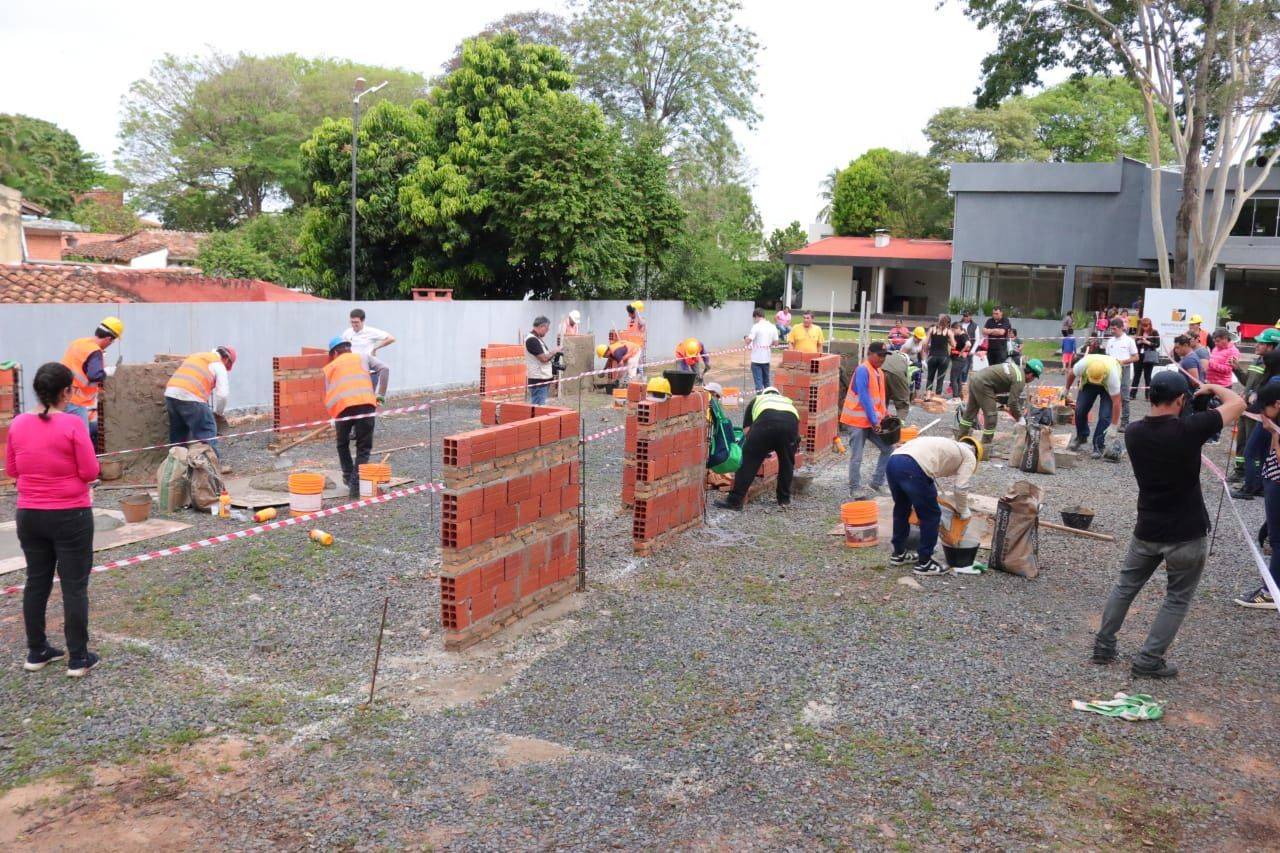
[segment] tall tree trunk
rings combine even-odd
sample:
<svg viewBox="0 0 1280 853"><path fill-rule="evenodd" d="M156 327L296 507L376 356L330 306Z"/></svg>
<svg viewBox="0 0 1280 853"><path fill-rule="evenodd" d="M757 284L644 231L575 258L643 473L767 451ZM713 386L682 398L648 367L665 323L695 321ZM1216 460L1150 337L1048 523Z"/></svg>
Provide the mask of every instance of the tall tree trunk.
<svg viewBox="0 0 1280 853"><path fill-rule="evenodd" d="M1207 120L1209 75L1213 58L1217 50L1217 17L1222 0L1213 0L1204 4L1203 19L1204 44L1196 69L1191 103L1194 111L1191 125L1188 129L1186 155L1183 166L1183 187L1176 221L1174 277L1177 287L1199 286L1191 281L1192 272L1191 255L1200 248L1190 244L1193 225L1202 214L1203 202L1199 184L1203 167L1202 159Z"/></svg>

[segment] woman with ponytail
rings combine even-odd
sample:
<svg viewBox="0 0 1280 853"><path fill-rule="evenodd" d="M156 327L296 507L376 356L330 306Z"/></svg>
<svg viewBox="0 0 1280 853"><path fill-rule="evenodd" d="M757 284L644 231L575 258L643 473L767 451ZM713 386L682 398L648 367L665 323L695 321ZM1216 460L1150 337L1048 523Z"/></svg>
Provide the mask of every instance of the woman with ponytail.
<svg viewBox="0 0 1280 853"><path fill-rule="evenodd" d="M99 478L99 466L85 420L64 412L73 392L72 370L60 363L47 363L37 370L32 384L40 407L37 412L21 414L11 422L6 448L5 473L17 481L17 535L27 563L27 580L24 591L23 608L28 647L25 670L38 671L67 654L48 643L45 631L46 608L55 573L60 578L64 612L64 632L70 654L67 675L81 678L100 660L88 647L88 581L93 555L93 521L91 484Z"/></svg>

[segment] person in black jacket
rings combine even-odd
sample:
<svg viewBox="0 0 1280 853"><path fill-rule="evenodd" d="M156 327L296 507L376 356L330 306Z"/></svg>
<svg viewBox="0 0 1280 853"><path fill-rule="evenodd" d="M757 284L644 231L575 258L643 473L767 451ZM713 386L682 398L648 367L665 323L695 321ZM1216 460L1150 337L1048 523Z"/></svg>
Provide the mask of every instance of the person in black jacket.
<svg viewBox="0 0 1280 853"><path fill-rule="evenodd" d="M728 496L715 502L716 507L742 511L749 490L764 459L771 453L776 453L778 461L778 475L776 489L777 502L781 507L790 505L796 451L800 442L798 413L793 402L770 385L757 395L745 412L743 426L745 435L742 445L742 462L734 477L734 484Z"/></svg>

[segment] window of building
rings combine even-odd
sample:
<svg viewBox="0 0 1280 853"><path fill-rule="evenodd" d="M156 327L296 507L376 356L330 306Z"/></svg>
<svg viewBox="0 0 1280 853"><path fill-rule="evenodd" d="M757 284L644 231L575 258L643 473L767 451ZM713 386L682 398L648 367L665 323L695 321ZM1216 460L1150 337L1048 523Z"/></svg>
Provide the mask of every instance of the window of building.
<svg viewBox="0 0 1280 853"><path fill-rule="evenodd" d="M1276 313L1276 306L1280 304L1280 269L1243 269L1227 267L1226 271L1221 304L1231 309L1234 320L1246 323L1271 323Z"/></svg>
<svg viewBox="0 0 1280 853"><path fill-rule="evenodd" d="M1001 306L1010 316L1025 317L1055 317L1059 315L1064 284L1064 268L1059 266L978 263L965 262L962 269L963 298L981 305L990 302Z"/></svg>
<svg viewBox="0 0 1280 853"><path fill-rule="evenodd" d="M1135 307L1142 298L1146 287L1160 287L1158 272L1150 270L1100 267L1077 267L1073 306L1076 310L1099 311L1111 306Z"/></svg>
<svg viewBox="0 0 1280 853"><path fill-rule="evenodd" d="M1245 202L1237 219L1231 230L1231 235L1239 237L1276 237L1280 235L1280 198L1272 197L1253 197Z"/></svg>

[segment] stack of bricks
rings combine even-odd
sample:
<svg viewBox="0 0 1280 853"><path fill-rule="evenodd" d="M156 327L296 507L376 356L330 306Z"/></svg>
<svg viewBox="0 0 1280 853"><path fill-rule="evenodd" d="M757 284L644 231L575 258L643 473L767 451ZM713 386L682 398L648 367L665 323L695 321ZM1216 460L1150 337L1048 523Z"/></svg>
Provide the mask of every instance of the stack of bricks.
<svg viewBox="0 0 1280 853"><path fill-rule="evenodd" d="M456 650L468 647L539 608L565 596L576 587L579 567L580 447L580 415L573 410L484 399L481 405L481 429L444 438L443 444L441 609L446 649Z"/></svg>
<svg viewBox="0 0 1280 853"><path fill-rule="evenodd" d="M811 461L821 457L832 450L839 429L840 385L840 356L836 354L813 354L788 350L783 353L782 364L774 375L774 384L781 393L792 399L800 416L801 449Z"/></svg>
<svg viewBox="0 0 1280 853"><path fill-rule="evenodd" d="M18 394L21 380L19 367L0 369L0 461L4 458L9 428L12 421L21 410ZM3 471L3 465L0 463L0 482L7 481Z"/></svg>
<svg viewBox="0 0 1280 853"><path fill-rule="evenodd" d="M324 387L323 368L328 362L328 353L320 348L303 348L299 355L272 357L273 381L273 429L278 430L288 425L329 419L329 414L324 405Z"/></svg>
<svg viewBox="0 0 1280 853"><path fill-rule="evenodd" d="M701 524L705 491L705 471L707 447L707 393L698 389L688 396L673 396L665 400L645 399L641 382L629 385L629 402L625 434L625 451L630 462L624 462L624 502L631 498L633 509L633 547L637 554L646 555L664 541L682 531Z"/></svg>
<svg viewBox="0 0 1280 853"><path fill-rule="evenodd" d="M498 344L492 343L481 349L480 386L481 393L485 398L499 400L520 400L524 398L527 379L523 345L513 344Z"/></svg>

